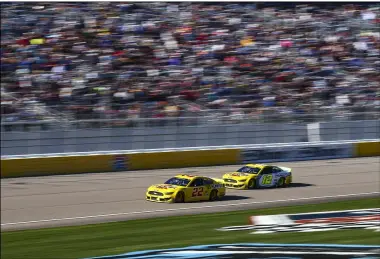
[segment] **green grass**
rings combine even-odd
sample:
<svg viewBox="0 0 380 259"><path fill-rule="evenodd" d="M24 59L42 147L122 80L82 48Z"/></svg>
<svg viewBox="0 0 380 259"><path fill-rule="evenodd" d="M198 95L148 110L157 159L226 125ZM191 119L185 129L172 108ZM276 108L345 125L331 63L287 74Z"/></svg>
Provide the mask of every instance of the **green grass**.
<svg viewBox="0 0 380 259"><path fill-rule="evenodd" d="M367 199L326 203L315 205L308 205L244 211L219 213L137 220L122 222L97 224L81 226L6 232L1 233L1 259L18 259L22 258L37 259L57 259L80 258L124 253L134 251L152 249L172 248L193 245L245 242L291 243L325 243L348 244L380 244L379 233L372 230L345 230L309 233L303 233L261 234L253 235L248 231L221 232L214 230L217 228L236 225L246 225L249 216L261 214L272 214L295 213L330 210L351 209L358 209L380 207L380 199L373 198Z"/></svg>

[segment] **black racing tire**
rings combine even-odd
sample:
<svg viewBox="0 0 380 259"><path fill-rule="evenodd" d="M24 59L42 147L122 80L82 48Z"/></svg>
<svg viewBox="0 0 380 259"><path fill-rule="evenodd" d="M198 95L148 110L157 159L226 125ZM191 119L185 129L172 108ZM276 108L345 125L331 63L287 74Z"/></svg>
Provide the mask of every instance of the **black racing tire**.
<svg viewBox="0 0 380 259"><path fill-rule="evenodd" d="M214 201L218 200L218 191L216 190L212 190L210 194L209 201Z"/></svg>
<svg viewBox="0 0 380 259"><path fill-rule="evenodd" d="M277 187L280 188L286 187L285 186L285 178L281 177L278 181L277 183Z"/></svg>
<svg viewBox="0 0 380 259"><path fill-rule="evenodd" d="M250 179L247 185L247 188L250 189L255 189L256 188L256 184L255 179Z"/></svg>
<svg viewBox="0 0 380 259"><path fill-rule="evenodd" d="M184 203L185 201L185 194L181 191L182 192L178 192L175 198L175 203Z"/></svg>

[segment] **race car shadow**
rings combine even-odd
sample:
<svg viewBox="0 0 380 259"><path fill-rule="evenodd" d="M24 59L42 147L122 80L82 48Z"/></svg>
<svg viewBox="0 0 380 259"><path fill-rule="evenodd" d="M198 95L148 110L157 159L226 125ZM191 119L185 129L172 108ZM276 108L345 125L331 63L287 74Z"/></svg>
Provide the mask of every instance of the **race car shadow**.
<svg viewBox="0 0 380 259"><path fill-rule="evenodd" d="M293 188L304 187L308 187L315 186L314 184L302 183L292 183L286 188Z"/></svg>
<svg viewBox="0 0 380 259"><path fill-rule="evenodd" d="M249 199L249 197L237 195L230 195L226 194L225 196L218 200L216 201L235 201ZM206 201L196 201L186 202L189 203L205 203L212 202L214 201L210 201L204 200Z"/></svg>
<svg viewBox="0 0 380 259"><path fill-rule="evenodd" d="M263 188L257 188L254 190L259 190L276 189L284 189L293 188L308 187L315 186L314 184L300 183L293 183L288 186L284 188L273 187ZM251 190L246 190L249 191Z"/></svg>
<svg viewBox="0 0 380 259"><path fill-rule="evenodd" d="M249 199L249 197L237 195L228 195L228 194L221 199L224 201L233 201L240 200Z"/></svg>

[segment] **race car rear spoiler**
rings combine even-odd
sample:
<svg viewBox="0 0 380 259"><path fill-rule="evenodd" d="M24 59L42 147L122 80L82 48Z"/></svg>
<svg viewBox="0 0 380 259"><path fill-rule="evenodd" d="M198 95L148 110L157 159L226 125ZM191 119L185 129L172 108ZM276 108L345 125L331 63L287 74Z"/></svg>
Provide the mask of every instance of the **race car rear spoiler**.
<svg viewBox="0 0 380 259"><path fill-rule="evenodd" d="M280 169L284 171L289 172L291 173L292 169L287 167L279 167Z"/></svg>

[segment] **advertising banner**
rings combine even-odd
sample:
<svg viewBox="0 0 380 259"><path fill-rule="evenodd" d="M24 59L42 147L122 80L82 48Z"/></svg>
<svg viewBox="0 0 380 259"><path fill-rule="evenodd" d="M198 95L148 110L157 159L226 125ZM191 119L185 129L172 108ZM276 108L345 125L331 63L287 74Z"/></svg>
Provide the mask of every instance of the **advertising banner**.
<svg viewBox="0 0 380 259"><path fill-rule="evenodd" d="M320 259L372 259L379 258L379 250L380 246L358 245L319 244L295 244L239 243L234 243L230 244L221 244L201 245L178 248L173 248L158 250L152 250L132 252L118 255L112 255L99 257L87 258L88 259L141 259L145 258L168 259L231 259Z"/></svg>
<svg viewBox="0 0 380 259"><path fill-rule="evenodd" d="M112 169L115 171L124 171L128 170L128 155L124 154L119 154L121 155L115 155L113 160Z"/></svg>
<svg viewBox="0 0 380 259"><path fill-rule="evenodd" d="M347 144L320 145L302 146L291 146L275 147L255 148L241 149L241 163L262 162L271 162L278 161L282 162L289 161L296 161L305 160L322 159L345 158L353 157L353 145L349 143Z"/></svg>
<svg viewBox="0 0 380 259"><path fill-rule="evenodd" d="M250 234L264 234L275 233L298 232L313 232L328 231L346 229L364 229L377 232L380 232L379 220L380 220L380 208L371 208L369 209L352 210L330 211L295 214L260 215L249 217L250 225L234 226L223 227L216 230L221 231L246 231L251 230Z"/></svg>

